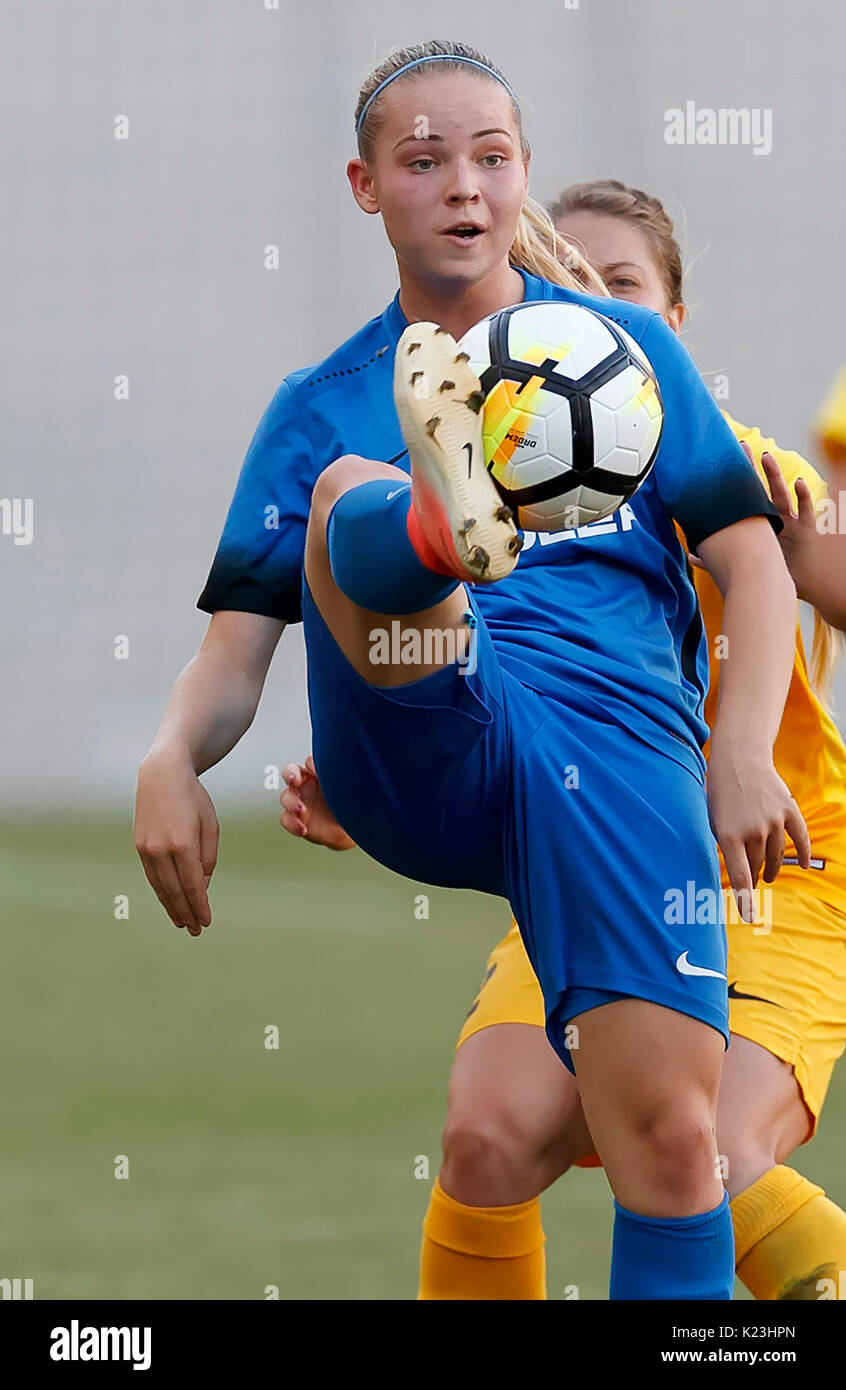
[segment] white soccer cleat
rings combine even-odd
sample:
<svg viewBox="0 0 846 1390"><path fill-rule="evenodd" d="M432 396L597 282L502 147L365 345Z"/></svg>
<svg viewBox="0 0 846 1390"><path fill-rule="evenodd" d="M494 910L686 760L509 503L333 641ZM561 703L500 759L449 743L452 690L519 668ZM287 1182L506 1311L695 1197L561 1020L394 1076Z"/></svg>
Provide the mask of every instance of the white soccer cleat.
<svg viewBox="0 0 846 1390"><path fill-rule="evenodd" d="M394 398L404 438L409 450L413 486L408 525L410 537L422 561L433 570L473 582L495 582L512 572L523 544L510 510L500 495L486 465L482 437L482 411L485 399L481 383L451 335L434 323L422 322L408 326L395 349Z"/></svg>

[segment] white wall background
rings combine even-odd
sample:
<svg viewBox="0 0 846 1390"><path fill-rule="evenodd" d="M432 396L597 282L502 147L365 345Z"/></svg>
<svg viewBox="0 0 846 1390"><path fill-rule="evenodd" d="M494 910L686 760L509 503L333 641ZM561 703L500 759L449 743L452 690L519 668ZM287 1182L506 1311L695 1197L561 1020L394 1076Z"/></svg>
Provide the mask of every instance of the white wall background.
<svg viewBox="0 0 846 1390"><path fill-rule="evenodd" d="M824 0L578 0L455 6L438 0L335 0L267 9L264 0L5 0L0 55L0 147L2 151L2 496L34 498L35 539L26 547L0 535L0 637L2 641L0 809L131 805L135 773L176 676L201 639L207 619L195 609L245 449L264 406L286 372L320 358L383 307L397 287L381 225L358 212L344 179L357 86L371 65L394 45L436 36L461 38L487 50L522 96L534 153L532 193L544 202L571 180L615 176L663 195L677 221L690 272L687 293L695 315L686 340L703 371L728 375L732 414L807 452L810 420L843 357L844 93L845 10ZM207 781L224 801L267 804L261 770L308 749L300 629L284 635L254 729ZM772 109L773 153L757 157L749 147L667 146L663 113L690 100L705 106ZM112 383L119 372L130 375L131 399L115 402ZM264 270L263 247L279 243L284 268ZM112 656L116 634L130 637L130 661ZM130 117L129 141L112 136L118 114Z"/></svg>

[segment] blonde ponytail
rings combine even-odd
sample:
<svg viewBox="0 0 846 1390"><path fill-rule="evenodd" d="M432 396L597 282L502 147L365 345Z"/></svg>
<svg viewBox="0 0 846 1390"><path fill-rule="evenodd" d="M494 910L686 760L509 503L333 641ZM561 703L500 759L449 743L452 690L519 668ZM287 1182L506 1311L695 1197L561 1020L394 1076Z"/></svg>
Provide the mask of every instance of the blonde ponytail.
<svg viewBox="0 0 846 1390"><path fill-rule="evenodd" d="M818 612L814 609L814 628L810 667L811 683L816 694L823 703L830 705L833 676L843 652L843 634L829 624Z"/></svg>
<svg viewBox="0 0 846 1390"><path fill-rule="evenodd" d="M514 266L560 286L580 292L588 292L607 298L609 293L603 281L578 250L557 232L551 215L531 197L527 197L523 205L508 260Z"/></svg>

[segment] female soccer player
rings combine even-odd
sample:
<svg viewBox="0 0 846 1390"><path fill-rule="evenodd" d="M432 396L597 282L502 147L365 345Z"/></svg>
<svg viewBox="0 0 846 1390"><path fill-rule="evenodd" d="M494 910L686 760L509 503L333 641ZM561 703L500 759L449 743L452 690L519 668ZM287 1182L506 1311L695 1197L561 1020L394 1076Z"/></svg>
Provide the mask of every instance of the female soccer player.
<svg viewBox="0 0 846 1390"><path fill-rule="evenodd" d="M811 835L814 857L809 875L786 866L774 883L765 933L730 918L728 932L731 1045L724 1063L717 1117L717 1138L732 1202L740 1277L758 1298L817 1298L838 1285L837 1271L846 1265L846 1214L782 1161L814 1134L835 1061L846 1044L846 973L841 966L846 930L846 747L809 681L798 623L794 670L775 753L776 765L796 796ZM591 1147L574 1083L546 1043L542 997L515 924L489 958L485 980L461 1031L453 1071L441 1174L433 1192L425 1226L421 1269L423 1297L520 1298L543 1296L543 1243L537 1194ZM654 307L677 332L685 321L680 250L667 212L656 198L609 179L567 188L551 208L560 232L582 248L615 297ZM813 685L824 690L839 644L834 627L846 628L846 542L815 527L815 507L826 494L825 482L807 462L727 417L728 423L767 480L786 526L780 537L800 597L815 606ZM351 844L323 802L312 761L287 767L282 823L293 832L340 848ZM695 580L712 654L721 630L721 599L711 579L700 569ZM705 716L712 725L718 696L720 664L714 659Z"/></svg>
<svg viewBox="0 0 846 1390"><path fill-rule="evenodd" d="M401 290L390 306L318 367L291 374L277 393L248 454L200 607L230 620L243 610L275 622L273 629L227 621L219 631L223 692L189 679L176 693L140 779L136 839L151 881L174 918L196 932L210 920L203 882L212 865L209 807L189 780L227 750L234 722L220 716L234 686L249 707L284 619L303 612L315 757L329 806L353 838L377 860L417 880L496 893L511 901L544 992L547 1034L566 1066L577 1072L582 1103L617 1201L610 1290L613 1298L730 1298L734 1264L729 1205L716 1169L715 1104L727 1028L724 932L712 917L677 928L664 922L665 890L689 881L717 901L721 884L708 813L739 893L778 873L787 829L804 863L809 852L801 815L771 760L792 661L794 592L775 537L779 517L683 349L656 312L567 289L550 244L520 242L530 163L517 101L501 73L482 55L461 45L433 43L392 54L364 85L355 117L361 155L347 166L353 192L364 211L380 214L397 258ZM453 341L484 315L526 299L560 299L603 309L640 342L656 370L665 409L664 437L653 470L633 500L631 527L567 547L533 547L518 564L519 537L482 462L480 386ZM704 791L704 649L687 564L673 520L725 594L724 628L731 650L712 738L708 802ZM373 666L372 632L400 614L407 634L442 633L459 649L470 625L475 645L473 671L452 659ZM161 804L182 785L182 834L176 842ZM564 767L579 764L579 792L562 791ZM365 768L374 790L362 799L357 778ZM549 279L523 268L526 249ZM567 1047L578 1019L578 1050Z"/></svg>

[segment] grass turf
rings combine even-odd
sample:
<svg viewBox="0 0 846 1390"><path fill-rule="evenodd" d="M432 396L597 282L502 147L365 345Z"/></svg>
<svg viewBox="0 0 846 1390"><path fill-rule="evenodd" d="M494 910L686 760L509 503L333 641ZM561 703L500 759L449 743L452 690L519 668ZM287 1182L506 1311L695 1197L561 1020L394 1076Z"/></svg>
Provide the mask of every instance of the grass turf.
<svg viewBox="0 0 846 1390"><path fill-rule="evenodd" d="M480 981L487 952L508 924L508 907L494 898L426 889L378 868L357 851L334 855L285 837L273 815L241 820L224 812L219 865L213 881L214 924L199 941L171 927L151 893L135 856L128 821L85 818L0 824L0 912L6 922L0 1034L5 1061L2 1277L33 1277L35 1298L261 1299L272 1285L283 1299L414 1299L421 1219L431 1183L416 1176L428 1164L430 1181L437 1171L446 1084L457 1030ZM544 1199L550 1299L575 1285L581 1298L606 1298L611 1222L610 1194L600 1171L571 1172ZM836 1073L819 1135L793 1162L843 1203L842 1155L846 1126L846 1070ZM415 894L429 895L429 920L415 918ZM129 896L129 919L115 919L115 897ZM266 1028L278 1027L278 1049L265 1048ZM128 1179L114 1177L122 1155L128 1163Z"/></svg>

